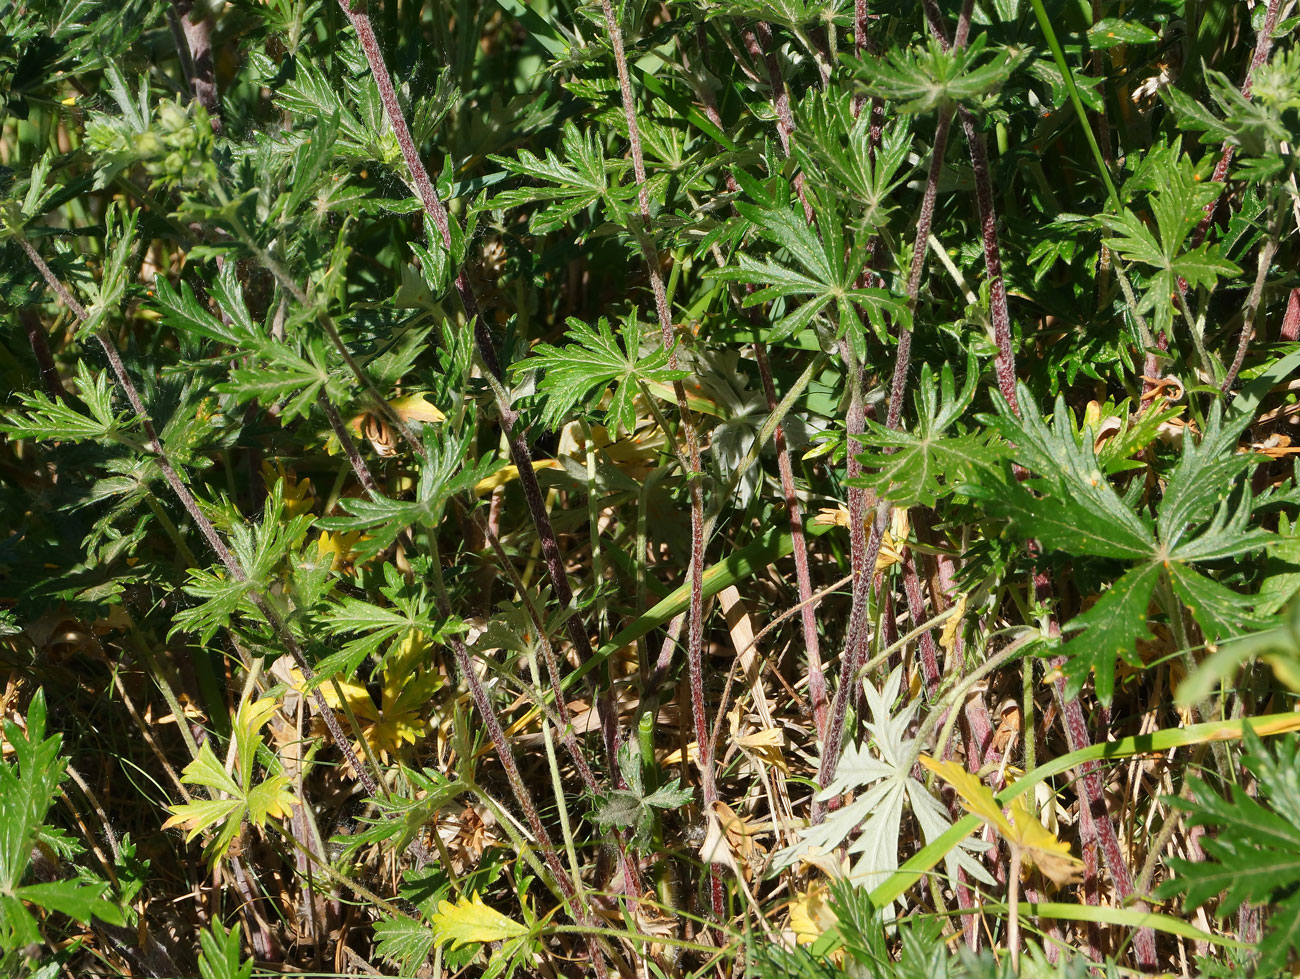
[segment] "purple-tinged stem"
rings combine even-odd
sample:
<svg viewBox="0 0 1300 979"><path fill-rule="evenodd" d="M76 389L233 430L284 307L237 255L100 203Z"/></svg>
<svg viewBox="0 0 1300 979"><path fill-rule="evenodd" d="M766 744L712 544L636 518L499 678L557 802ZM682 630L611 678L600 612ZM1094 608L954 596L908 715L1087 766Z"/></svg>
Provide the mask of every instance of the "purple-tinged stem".
<svg viewBox="0 0 1300 979"><path fill-rule="evenodd" d="M366 493L373 498L379 495L379 489L375 480L337 410L322 391L318 397L318 402L325 414L332 431L342 447L350 465Z"/></svg>
<svg viewBox="0 0 1300 979"><path fill-rule="evenodd" d="M1280 222L1275 222L1259 253L1257 275L1250 292L1243 313L1243 321L1233 361L1221 386L1221 393L1225 395L1230 391L1237 378L1245 359L1251 338L1255 331L1255 324L1261 301L1267 275L1277 251ZM1279 210L1279 217L1284 213Z"/></svg>
<svg viewBox="0 0 1300 979"><path fill-rule="evenodd" d="M56 365L48 344L38 311L31 307L20 310L19 317L30 344L42 381L50 398L57 402L64 401L66 393Z"/></svg>
<svg viewBox="0 0 1300 979"><path fill-rule="evenodd" d="M852 568L854 573L854 585L846 641L841 657L840 682L833 703L832 717L824 744L818 775L819 786L825 788L833 779L842 749L847 708L865 644L871 583L891 511L887 499L877 501L869 539L859 555L860 540L865 534L865 497L855 510L854 490L850 489L849 500ZM952 117L951 111L940 111L918 222L907 286L909 311L915 310L932 224L939 177ZM905 324L900 324L886 425L895 429L900 419L910 357L911 331ZM855 398L852 393L845 429L862 431L865 416L858 418L856 412L861 411L860 394ZM825 816L825 804L814 803L812 821L817 824ZM856 460L850 446L848 476L854 478ZM850 378L851 392L860 392L862 381ZM852 356L845 345L845 356Z"/></svg>
<svg viewBox="0 0 1300 979"><path fill-rule="evenodd" d="M1280 10L1280 0L1269 0L1264 23L1256 39L1256 43L1241 90L1244 98L1250 101L1252 94L1254 72L1269 58ZM1204 240L1223 193L1213 201L1206 205L1205 212L1192 236L1192 248L1198 247ZM1211 179L1216 183L1224 183L1234 154L1233 146L1225 140Z"/></svg>
<svg viewBox="0 0 1300 979"><path fill-rule="evenodd" d="M914 556L909 553L905 555L902 562L904 591L913 628L926 621L925 602L918 573L915 566ZM928 693L932 696L936 693L941 679L941 675L938 662L938 647L934 639L932 630L928 630L919 637L918 645L923 679Z"/></svg>
<svg viewBox="0 0 1300 979"><path fill-rule="evenodd" d="M957 108L967 142L975 178L976 198L981 224L981 235L990 289L990 312L998 354L995 359L995 368L1000 392L1018 415L1018 406L1015 388L1015 363L1010 320L997 231L997 214L994 206L991 176L984 135L979 130L974 116L964 105ZM934 0L926 0L924 6L932 35L946 51L951 45L963 47L969 35L970 18L967 12L971 0L965 3L952 42L948 40L942 17Z"/></svg>
<svg viewBox="0 0 1300 979"><path fill-rule="evenodd" d="M378 88L388 123L394 134L424 210L437 229L445 247L452 246L449 217L437 194L410 132L369 17L364 9L352 10L348 0L338 2L354 28ZM507 400L498 397L497 405L508 446L537 533L547 571L558 603L567 608L572 604L573 595L565 569L563 556L533 466L532 459L518 415ZM473 322L476 349L488 370L498 382L505 379L490 329L481 316L478 301L463 269L458 271L454 285L468 318ZM616 772L617 731L612 699L607 689L597 698L607 759L611 772ZM594 657L590 639L576 613L566 619L566 631L583 664Z"/></svg>
<svg viewBox="0 0 1300 979"><path fill-rule="evenodd" d="M1115 833L1113 823L1107 809L1100 767L1096 762L1085 762L1081 764L1080 793L1081 827L1086 861L1089 842L1093 843L1100 852L1110 873L1118 897L1123 904L1135 896L1133 879ZM1066 698L1064 677L1055 680L1054 688L1060 705L1062 723L1070 751L1080 751L1092 744L1079 698ZM1145 969L1154 969L1157 963L1154 933L1150 928L1137 930L1134 937L1134 950L1140 966ZM1052 583L1048 574L1036 572L1033 579L1036 596L1041 603L1051 595ZM1052 615L1048 627L1050 636L1060 637L1060 625ZM1064 656L1052 660L1052 668L1059 670L1064 664Z"/></svg>
<svg viewBox="0 0 1300 979"><path fill-rule="evenodd" d="M1300 339L1300 286L1290 289L1287 306L1279 332L1279 342L1294 342Z"/></svg>
<svg viewBox="0 0 1300 979"><path fill-rule="evenodd" d="M112 339L102 329L96 335L119 385L140 421L150 448L165 479L233 579L242 583L249 581L247 573L223 542L215 527L203 512L171 463ZM312 696L332 738L348 763L356 773L370 796L379 795L379 782L358 759L336 715L317 688L312 690ZM305 680L310 684L315 675L291 630L260 592L250 588L248 598L271 626L300 669ZM18 236L17 241L49 286L79 321L84 323L88 318L86 310L58 279L26 237Z"/></svg>
<svg viewBox="0 0 1300 979"><path fill-rule="evenodd" d="M773 436L782 491L791 526L792 547L800 605L801 624L808 661L809 694L818 738L824 738L828 701L826 679L821 660L815 612L811 602L812 589L802 511L796 492L793 471L783 426L778 425ZM769 411L775 411L778 403L766 346L761 340L753 344L755 359ZM722 121L712 91L702 86L699 91L707 118L721 129ZM773 56L767 60L770 81L775 85L781 83L779 64ZM742 311L755 327L761 323L757 307L748 307ZM728 190L734 193L738 189L733 176L728 172L726 179ZM699 46L702 58L707 60L707 45L701 32ZM746 32L747 45L754 35ZM789 122L792 132L794 123L791 116ZM788 133L783 143L788 148ZM785 91L784 84L780 84L781 94ZM756 56L761 52L751 51Z"/></svg>
<svg viewBox="0 0 1300 979"><path fill-rule="evenodd" d="M698 746L704 810L711 815L718 797L711 742L706 712L702 657L703 637L703 570L705 546L704 516L699 443L682 382L674 379L673 385L691 468L688 478L691 517L690 600L688 615L687 663L691 691L693 728ZM621 31L609 0L602 0L602 9L614 56L638 193L640 228L634 229L647 264L663 346L670 351L670 365L676 366L675 337L658 250L653 239L647 178L639 127ZM710 866L711 909L720 918L725 912L725 894L717 867Z"/></svg>
<svg viewBox="0 0 1300 979"><path fill-rule="evenodd" d="M215 75L211 44L213 22L211 18L195 13L193 0L173 0L173 8L185 42L187 59L183 58L190 86L194 96L208 113L212 130L219 135L223 130L220 100Z"/></svg>

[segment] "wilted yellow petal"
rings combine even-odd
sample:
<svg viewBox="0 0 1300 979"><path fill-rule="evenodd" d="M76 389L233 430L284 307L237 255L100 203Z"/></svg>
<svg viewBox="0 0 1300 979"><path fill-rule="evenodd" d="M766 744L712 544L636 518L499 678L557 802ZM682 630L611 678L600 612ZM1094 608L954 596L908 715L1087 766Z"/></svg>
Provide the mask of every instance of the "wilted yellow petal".
<svg viewBox="0 0 1300 979"><path fill-rule="evenodd" d="M790 903L790 927L798 944L811 944L829 929L838 923L836 916L827 903L828 889L823 885L813 883L809 888Z"/></svg>
<svg viewBox="0 0 1300 979"><path fill-rule="evenodd" d="M354 547L363 537L362 531L356 531L336 534L328 531L323 531L317 543L319 555L324 559L327 555L331 561L331 570L341 570L346 568L355 557Z"/></svg>
<svg viewBox="0 0 1300 979"><path fill-rule="evenodd" d="M488 494L497 488L513 481L518 478L518 468L514 465L507 465L492 475L478 482L474 488L475 495L480 497ZM543 459L533 461L534 471L541 469L563 469L562 463L554 459Z"/></svg>

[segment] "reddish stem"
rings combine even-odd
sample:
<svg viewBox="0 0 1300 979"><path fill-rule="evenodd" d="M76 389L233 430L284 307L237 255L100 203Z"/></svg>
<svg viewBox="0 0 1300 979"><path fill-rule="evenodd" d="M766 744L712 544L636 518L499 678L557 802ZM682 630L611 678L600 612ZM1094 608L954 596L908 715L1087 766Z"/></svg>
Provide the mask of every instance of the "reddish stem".
<svg viewBox="0 0 1300 979"><path fill-rule="evenodd" d="M396 138L424 210L434 224L447 250L452 248L449 218L418 152L403 113L370 20L365 10L352 10L347 0L338 2L354 28L379 91L386 117ZM564 559L533 468L532 458L517 413L508 402L498 399L498 408L509 449L539 540L545 565L557 600L565 608L571 607L573 595L564 566ZM478 301L463 269L457 272L455 287L467 316L473 321L477 352L492 376L500 382L505 378L490 329L479 314ZM608 689L598 699L607 758L611 771L616 771L617 721ZM576 613L565 620L566 632L582 663L590 661L594 655L589 636Z"/></svg>
<svg viewBox="0 0 1300 979"><path fill-rule="evenodd" d="M148 444L165 479L233 579L242 583L249 581L248 575L221 539L213 524L202 511L170 461L115 345L107 333L101 330L96 335L119 385L143 426ZM313 688L312 697L332 738L371 797L378 795L378 781L358 759L333 710L329 706L318 688ZM310 684L315 675L290 628L259 591L250 588L248 598L270 625L298 666L305 680ZM16 240L49 286L80 322L85 323L88 318L86 310L58 279L33 246L20 235Z"/></svg>

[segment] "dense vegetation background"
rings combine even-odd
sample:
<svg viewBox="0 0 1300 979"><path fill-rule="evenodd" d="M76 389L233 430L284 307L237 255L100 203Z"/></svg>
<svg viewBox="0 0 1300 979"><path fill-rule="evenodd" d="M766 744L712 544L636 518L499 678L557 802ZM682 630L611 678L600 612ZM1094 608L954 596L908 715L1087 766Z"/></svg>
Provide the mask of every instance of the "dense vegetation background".
<svg viewBox="0 0 1300 979"><path fill-rule="evenodd" d="M902 0L690 0L659 2L328 0L0 0L0 430L0 713L0 973L6 976L119 975L953 976L1127 974L1289 976L1300 959L1300 547L1293 445L1300 416L1299 56L1295 0Z"/></svg>

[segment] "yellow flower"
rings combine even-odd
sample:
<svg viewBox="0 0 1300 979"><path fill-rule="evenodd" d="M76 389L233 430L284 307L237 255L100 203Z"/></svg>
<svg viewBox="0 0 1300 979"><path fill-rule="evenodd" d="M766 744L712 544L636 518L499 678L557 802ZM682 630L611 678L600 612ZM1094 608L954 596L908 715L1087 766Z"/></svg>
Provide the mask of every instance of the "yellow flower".
<svg viewBox="0 0 1300 979"><path fill-rule="evenodd" d="M262 463L262 476L268 488L273 487L277 480L282 482L285 514L291 518L310 512L315 503L314 489L309 478L299 481L291 469L287 471L282 463L277 462L273 469L268 460Z"/></svg>
<svg viewBox="0 0 1300 979"><path fill-rule="evenodd" d="M361 733L374 752L385 762L407 744L414 744L433 731L432 721L422 715L430 697L443 683L437 670L424 668L429 645L422 632L416 630L395 642L388 655L382 672L381 703L376 705L365 685L354 680L338 680L338 688L343 695L341 700L333 683L326 682L319 688L328 705L337 710L346 702L361 726ZM295 682L301 685L301 676L295 671ZM361 745L357 742L353 748L361 754Z"/></svg>
<svg viewBox="0 0 1300 979"><path fill-rule="evenodd" d="M330 557L332 570L344 570L351 573L352 569L351 565L356 556L353 549L363 536L361 531L335 534L325 530L317 541L320 558Z"/></svg>

